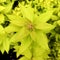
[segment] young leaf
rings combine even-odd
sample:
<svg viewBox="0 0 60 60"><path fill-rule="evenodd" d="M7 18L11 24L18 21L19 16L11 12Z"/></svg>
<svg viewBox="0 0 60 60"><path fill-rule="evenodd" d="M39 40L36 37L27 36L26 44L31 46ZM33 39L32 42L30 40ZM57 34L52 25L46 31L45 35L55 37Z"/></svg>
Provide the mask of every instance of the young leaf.
<svg viewBox="0 0 60 60"><path fill-rule="evenodd" d="M27 48L22 54L29 59L31 59L32 55L32 54L29 48Z"/></svg>
<svg viewBox="0 0 60 60"><path fill-rule="evenodd" d="M48 32L55 28L55 26L47 23L39 23L41 24L36 24L35 28L36 26L36 29L39 29L45 32Z"/></svg>
<svg viewBox="0 0 60 60"><path fill-rule="evenodd" d="M20 29L20 27L13 25L15 24L11 24L5 28L4 31L8 33L15 32L19 31Z"/></svg>
<svg viewBox="0 0 60 60"><path fill-rule="evenodd" d="M36 32L32 31L30 35L31 35L32 40L34 40L37 44L38 42L38 46L39 44L42 48L47 49L49 49L48 44L48 40L46 35L44 35L46 34L41 31L34 31Z"/></svg>
<svg viewBox="0 0 60 60"><path fill-rule="evenodd" d="M4 29L0 24L0 34L4 34L5 33Z"/></svg>
<svg viewBox="0 0 60 60"><path fill-rule="evenodd" d="M48 54L44 52L47 52L45 51L49 52L43 48L40 46L35 42L34 41L33 48L33 54L32 52L33 56L33 57L37 57L38 56L43 57L44 54Z"/></svg>
<svg viewBox="0 0 60 60"><path fill-rule="evenodd" d="M33 57L32 60L45 60L41 57Z"/></svg>
<svg viewBox="0 0 60 60"><path fill-rule="evenodd" d="M10 43L9 38L5 37L4 41L3 39L4 43L3 41L3 46L4 50L8 53L10 47Z"/></svg>
<svg viewBox="0 0 60 60"><path fill-rule="evenodd" d="M27 57L23 57L18 60L31 60L27 58Z"/></svg>
<svg viewBox="0 0 60 60"><path fill-rule="evenodd" d="M6 0L0 0L0 3L6 2Z"/></svg>
<svg viewBox="0 0 60 60"><path fill-rule="evenodd" d="M11 20L9 21L13 24L21 27L22 25L23 27L25 22L23 18L15 14L11 14L13 15L7 15L7 17Z"/></svg>
<svg viewBox="0 0 60 60"><path fill-rule="evenodd" d="M7 13L11 11L12 7L14 2L10 2L6 7L5 5L5 9L2 11L5 13Z"/></svg>
<svg viewBox="0 0 60 60"><path fill-rule="evenodd" d="M31 38L29 36L21 40L21 46L20 46L18 51L17 49L17 56L18 56L24 52L27 50L25 49L28 49L32 42ZM15 49L16 49L16 48L15 47Z"/></svg>
<svg viewBox="0 0 60 60"><path fill-rule="evenodd" d="M57 23L60 27L60 20L58 20Z"/></svg>
<svg viewBox="0 0 60 60"><path fill-rule="evenodd" d="M22 40L20 39L22 39L28 35L29 33L25 28L21 28L23 29L20 29L20 31L18 31L15 35L11 37L10 41L13 42L17 42Z"/></svg>
<svg viewBox="0 0 60 60"><path fill-rule="evenodd" d="M5 18L4 20L4 15L2 14L0 14L0 24L4 22Z"/></svg>
<svg viewBox="0 0 60 60"><path fill-rule="evenodd" d="M40 23L44 23L48 21L51 17L54 11L55 10L49 10L45 12L39 15L40 16L35 16L35 18L34 22L38 24ZM37 20L36 21L36 19L37 19Z"/></svg>
<svg viewBox="0 0 60 60"><path fill-rule="evenodd" d="M4 53L4 51L8 52L10 47L9 39L6 34L0 34L0 43L1 41L0 48L1 52ZM2 38L1 39L1 37L2 37Z"/></svg>
<svg viewBox="0 0 60 60"><path fill-rule="evenodd" d="M24 17L31 21L33 21L34 15L33 8L31 6L27 7L21 5L21 10Z"/></svg>
<svg viewBox="0 0 60 60"><path fill-rule="evenodd" d="M0 12L4 10L5 8L5 7L0 5Z"/></svg>
<svg viewBox="0 0 60 60"><path fill-rule="evenodd" d="M2 53L3 54L5 50L4 49L3 45L1 44L0 46L0 50Z"/></svg>

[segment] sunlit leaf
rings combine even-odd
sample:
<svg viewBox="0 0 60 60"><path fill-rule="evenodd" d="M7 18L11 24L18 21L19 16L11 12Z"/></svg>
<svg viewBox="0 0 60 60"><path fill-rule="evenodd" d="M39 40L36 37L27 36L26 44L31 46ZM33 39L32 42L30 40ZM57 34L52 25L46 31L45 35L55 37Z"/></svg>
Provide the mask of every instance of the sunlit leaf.
<svg viewBox="0 0 60 60"><path fill-rule="evenodd" d="M33 21L34 16L33 9L33 7L32 9L29 5L29 7L21 6L21 10L24 17L31 21Z"/></svg>
<svg viewBox="0 0 60 60"><path fill-rule="evenodd" d="M5 7L0 5L0 12L5 9Z"/></svg>
<svg viewBox="0 0 60 60"><path fill-rule="evenodd" d="M31 60L27 58L27 57L23 57L18 60Z"/></svg>
<svg viewBox="0 0 60 60"><path fill-rule="evenodd" d="M35 42L33 43L33 49L32 50L33 50L33 53L32 54L33 54L33 57L37 57L37 56L40 56L41 57L44 56L44 54L47 54L48 51L43 48L36 43ZM47 51L47 52L46 52ZM45 52L46 52L46 53ZM38 54L37 54L38 53Z"/></svg>
<svg viewBox="0 0 60 60"><path fill-rule="evenodd" d="M27 50L25 49L28 49L32 42L31 38L29 36L27 37L22 40L21 41L21 46L20 46L18 51L17 49L18 53L17 51L17 56L18 56L24 52ZM15 47L15 49L16 49L16 48Z"/></svg>
<svg viewBox="0 0 60 60"><path fill-rule="evenodd" d="M46 35L41 31L35 31L34 33L34 31L30 34L32 39L37 43L38 43L38 46L39 44L42 48L46 49L49 49L48 44L48 40Z"/></svg>
<svg viewBox="0 0 60 60"><path fill-rule="evenodd" d="M5 2L7 1L5 0L0 0L0 3Z"/></svg>
<svg viewBox="0 0 60 60"><path fill-rule="evenodd" d="M39 29L45 32L48 32L55 28L55 26L51 24L45 23L39 23L41 24L36 24L36 29Z"/></svg>
<svg viewBox="0 0 60 60"><path fill-rule="evenodd" d="M29 48L27 48L22 54L29 59L31 59L32 55L32 54Z"/></svg>
<svg viewBox="0 0 60 60"><path fill-rule="evenodd" d="M0 47L1 45L0 49L3 54L5 50L7 52L8 52L10 47L10 44L9 39L6 34L1 34L0 37L0 43L1 41ZM2 38L1 39L1 37L2 37Z"/></svg>
<svg viewBox="0 0 60 60"><path fill-rule="evenodd" d="M20 27L13 25L15 24L11 24L5 28L4 31L8 33L15 32L19 31L20 29Z"/></svg>
<svg viewBox="0 0 60 60"><path fill-rule="evenodd" d="M33 57L32 60L45 60L41 57Z"/></svg>
<svg viewBox="0 0 60 60"><path fill-rule="evenodd" d="M34 20L34 22L39 24L39 23L43 22L44 23L48 21L50 20L48 19L50 19L52 15L54 10L49 10L43 13L38 16L34 16L36 17L34 18L38 20Z"/></svg>
<svg viewBox="0 0 60 60"><path fill-rule="evenodd" d="M3 45L0 45L0 50L2 53L3 54L5 50L4 49Z"/></svg>
<svg viewBox="0 0 60 60"><path fill-rule="evenodd" d="M10 46L10 42L8 38L6 37L3 43L4 50L8 53Z"/></svg>
<svg viewBox="0 0 60 60"><path fill-rule="evenodd" d="M4 20L4 15L2 14L0 14L0 23L3 23L5 19Z"/></svg>
<svg viewBox="0 0 60 60"><path fill-rule="evenodd" d="M39 57L33 57L32 60L45 60L43 58Z"/></svg>
<svg viewBox="0 0 60 60"><path fill-rule="evenodd" d="M8 19L9 18L11 23L16 25L19 26L23 26L24 24L24 19L21 17L15 14L11 14L13 15L7 15Z"/></svg>
<svg viewBox="0 0 60 60"><path fill-rule="evenodd" d="M57 23L60 27L60 20L58 20Z"/></svg>
<svg viewBox="0 0 60 60"><path fill-rule="evenodd" d="M21 30L18 32L13 36L12 37L10 40L12 42L22 41L20 40L22 39L28 35L29 33L25 28L21 28L23 29L19 29Z"/></svg>
<svg viewBox="0 0 60 60"><path fill-rule="evenodd" d="M10 2L6 7L5 5L5 9L2 11L5 13L7 13L11 11L12 7L14 2Z"/></svg>
<svg viewBox="0 0 60 60"><path fill-rule="evenodd" d="M5 33L4 29L0 24L0 34L4 33L3 34Z"/></svg>

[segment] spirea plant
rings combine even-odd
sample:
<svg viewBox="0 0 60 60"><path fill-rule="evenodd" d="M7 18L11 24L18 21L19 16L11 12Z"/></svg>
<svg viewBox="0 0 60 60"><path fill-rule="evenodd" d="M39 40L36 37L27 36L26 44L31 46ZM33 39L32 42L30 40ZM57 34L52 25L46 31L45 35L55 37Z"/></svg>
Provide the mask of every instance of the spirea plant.
<svg viewBox="0 0 60 60"><path fill-rule="evenodd" d="M59 60L60 58L60 43L59 45L60 39L60 31L59 33L60 25L60 1L58 0L34 0L28 1L30 0L20 1L20 0L18 1L18 5L13 9L13 7L15 0L0 0L0 50L3 54L5 50L8 53L10 49L14 48L15 49L14 52L16 52L16 56L19 57L21 55L22 55L24 56L19 59L20 60L47 60L51 59L50 60L54 59L55 60Z"/></svg>

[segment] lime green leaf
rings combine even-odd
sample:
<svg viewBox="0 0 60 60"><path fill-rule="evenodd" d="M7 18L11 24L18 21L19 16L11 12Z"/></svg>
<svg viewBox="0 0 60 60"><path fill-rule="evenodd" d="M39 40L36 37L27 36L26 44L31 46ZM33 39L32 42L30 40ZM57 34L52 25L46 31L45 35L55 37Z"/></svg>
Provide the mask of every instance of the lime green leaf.
<svg viewBox="0 0 60 60"><path fill-rule="evenodd" d="M33 54L33 57L37 57L37 56L43 57L44 54L47 54L48 51L43 48L37 44L35 41L33 45L33 53L32 54ZM46 51L47 51L47 52ZM46 53L45 53L46 52ZM38 54L37 54L38 53Z"/></svg>
<svg viewBox="0 0 60 60"><path fill-rule="evenodd" d="M35 31L31 32L31 34L30 34L32 39L37 43L38 43L38 46L39 44L42 48L46 49L49 49L48 44L48 40L46 35L44 35L46 34L41 31L37 31L33 32Z"/></svg>
<svg viewBox="0 0 60 60"><path fill-rule="evenodd" d="M0 34L0 46L2 43L3 37L2 39L3 35L4 34Z"/></svg>
<svg viewBox="0 0 60 60"><path fill-rule="evenodd" d="M53 14L51 18L53 20L51 21L55 21L58 20L58 16L54 15Z"/></svg>
<svg viewBox="0 0 60 60"><path fill-rule="evenodd" d="M9 18L11 23L16 25L19 26L23 26L24 24L24 19L21 17L15 14L11 14L13 15L7 15L8 19Z"/></svg>
<svg viewBox="0 0 60 60"><path fill-rule="evenodd" d="M7 3L9 3L14 0L6 0Z"/></svg>
<svg viewBox="0 0 60 60"><path fill-rule="evenodd" d="M2 14L0 14L0 23L3 23L5 19L4 20L4 15Z"/></svg>
<svg viewBox="0 0 60 60"><path fill-rule="evenodd" d="M38 19L36 20L34 20L34 22L39 24L39 23L43 22L44 23L48 21L51 17L53 13L54 10L50 10L46 11L46 12L39 15L40 16L35 16L35 19Z"/></svg>
<svg viewBox="0 0 60 60"><path fill-rule="evenodd" d="M49 49L48 44L48 40L46 34L45 34L42 32L37 32L37 36L35 37L37 37L37 41L40 46L46 49Z"/></svg>
<svg viewBox="0 0 60 60"><path fill-rule="evenodd" d="M36 32L34 31L33 30L30 34L30 35L33 41L34 40L35 42L36 38Z"/></svg>
<svg viewBox="0 0 60 60"><path fill-rule="evenodd" d="M22 54L29 59L31 59L32 55L32 54L29 48L27 48L26 51L25 50Z"/></svg>
<svg viewBox="0 0 60 60"><path fill-rule="evenodd" d="M0 0L0 3L5 2L7 1L5 0Z"/></svg>
<svg viewBox="0 0 60 60"><path fill-rule="evenodd" d="M48 32L55 28L55 26L51 24L45 23L39 23L41 24L36 24L35 28L36 26L36 29L39 29L45 32Z"/></svg>
<svg viewBox="0 0 60 60"><path fill-rule="evenodd" d="M23 16L29 20L33 21L34 16L33 9L33 7L32 9L29 5L29 7L21 6L21 9Z"/></svg>
<svg viewBox="0 0 60 60"><path fill-rule="evenodd" d="M2 11L5 13L7 13L11 11L12 7L14 2L9 3L6 7L5 5L5 9Z"/></svg>
<svg viewBox="0 0 60 60"><path fill-rule="evenodd" d="M12 42L17 42L22 40L20 39L22 39L28 35L30 33L24 28L23 28L15 34L10 40Z"/></svg>
<svg viewBox="0 0 60 60"><path fill-rule="evenodd" d="M11 24L5 28L4 31L8 33L15 32L19 31L20 29L20 27L13 25L15 24Z"/></svg>
<svg viewBox="0 0 60 60"><path fill-rule="evenodd" d="M45 60L41 57L33 57L32 60Z"/></svg>
<svg viewBox="0 0 60 60"><path fill-rule="evenodd" d="M3 54L5 50L4 49L3 45L1 43L0 48L0 49L2 53Z"/></svg>
<svg viewBox="0 0 60 60"><path fill-rule="evenodd" d="M5 33L4 29L0 24L0 34L4 33L3 34Z"/></svg>
<svg viewBox="0 0 60 60"><path fill-rule="evenodd" d="M32 42L31 38L29 36L21 40L21 46L20 46L18 51L17 49L17 56L18 56L23 53L26 49L28 49ZM15 47L15 49L16 49L16 48Z"/></svg>
<svg viewBox="0 0 60 60"><path fill-rule="evenodd" d="M5 9L5 7L0 5L0 12Z"/></svg>
<svg viewBox="0 0 60 60"><path fill-rule="evenodd" d="M10 43L9 38L5 37L4 41L3 39L4 43L3 41L3 46L4 50L8 53L10 47Z"/></svg>
<svg viewBox="0 0 60 60"><path fill-rule="evenodd" d="M57 23L60 27L60 20L58 20Z"/></svg>
<svg viewBox="0 0 60 60"><path fill-rule="evenodd" d="M1 41L0 48L1 52L4 53L4 51L8 52L9 50L9 45L10 47L9 41L9 37L8 39L6 34L0 34L0 43ZM1 39L1 37L2 37L2 38Z"/></svg>
<svg viewBox="0 0 60 60"><path fill-rule="evenodd" d="M23 57L18 60L31 60L27 58L27 57Z"/></svg>

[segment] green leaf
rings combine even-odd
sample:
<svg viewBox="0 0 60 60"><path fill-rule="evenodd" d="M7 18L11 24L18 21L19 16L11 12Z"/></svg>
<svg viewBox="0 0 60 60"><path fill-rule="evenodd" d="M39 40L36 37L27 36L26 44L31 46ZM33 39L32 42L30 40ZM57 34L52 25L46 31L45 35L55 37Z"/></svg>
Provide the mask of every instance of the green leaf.
<svg viewBox="0 0 60 60"><path fill-rule="evenodd" d="M29 59L31 59L32 55L32 54L29 48L27 48L22 54Z"/></svg>
<svg viewBox="0 0 60 60"><path fill-rule="evenodd" d="M4 34L5 33L4 29L0 24L0 34Z"/></svg>
<svg viewBox="0 0 60 60"><path fill-rule="evenodd" d="M33 57L32 60L45 60L41 57Z"/></svg>
<svg viewBox="0 0 60 60"><path fill-rule="evenodd" d="M0 5L0 12L4 10L5 8L5 7Z"/></svg>
<svg viewBox="0 0 60 60"><path fill-rule="evenodd" d="M21 17L15 14L10 14L12 15L7 15L7 16L10 20L11 23L18 26L24 26L25 21L24 21L23 17Z"/></svg>
<svg viewBox="0 0 60 60"><path fill-rule="evenodd" d="M21 45L17 51L17 56L18 56L24 52L24 50L25 52L27 48L28 49L32 42L31 38L29 36L21 40ZM16 49L16 48L15 47L15 49Z"/></svg>
<svg viewBox="0 0 60 60"><path fill-rule="evenodd" d="M35 15L35 19L34 22L38 24L40 23L44 23L48 21L51 17L54 11L55 10L49 10L45 12L39 15L40 16Z"/></svg>
<svg viewBox="0 0 60 60"><path fill-rule="evenodd" d="M13 25L15 24L11 24L5 28L4 31L8 33L17 32L20 30L20 27Z"/></svg>
<svg viewBox="0 0 60 60"><path fill-rule="evenodd" d="M0 46L0 50L2 53L3 54L5 50L4 49L3 45L1 44Z"/></svg>
<svg viewBox="0 0 60 60"><path fill-rule="evenodd" d="M5 0L0 0L0 3L5 2L7 1Z"/></svg>
<svg viewBox="0 0 60 60"><path fill-rule="evenodd" d="M60 26L60 21L59 19L56 23Z"/></svg>
<svg viewBox="0 0 60 60"><path fill-rule="evenodd" d="M4 22L5 19L3 18L5 18L3 14L0 14L0 24Z"/></svg>
<svg viewBox="0 0 60 60"><path fill-rule="evenodd" d="M30 6L26 7L21 5L21 11L24 17L31 21L33 21L34 15L33 8Z"/></svg>
<svg viewBox="0 0 60 60"><path fill-rule="evenodd" d="M40 56L40 57L43 57L44 56L44 54L47 54L48 51L40 46L38 45L38 43L34 42L34 44L33 44L33 49L32 50L33 50L33 53L32 54L33 54L33 57L37 57ZM47 52L46 51L47 51ZM46 53L45 52L46 52Z"/></svg>
<svg viewBox="0 0 60 60"><path fill-rule="evenodd" d="M18 60L31 60L27 58L27 57L23 57Z"/></svg>
<svg viewBox="0 0 60 60"><path fill-rule="evenodd" d="M4 34L0 34L0 46L2 43L3 37L2 39L3 35Z"/></svg>
<svg viewBox="0 0 60 60"><path fill-rule="evenodd" d="M13 42L17 42L22 40L20 39L22 39L28 35L29 33L25 28L21 28L23 29L20 29L20 31L18 31L15 35L11 37L10 41Z"/></svg>
<svg viewBox="0 0 60 60"><path fill-rule="evenodd" d="M31 35L32 40L34 40L37 44L38 42L38 46L39 44L42 48L46 49L49 49L48 44L48 40L46 34L41 31L32 31L30 35Z"/></svg>
<svg viewBox="0 0 60 60"><path fill-rule="evenodd" d="M45 32L50 32L53 28L54 30L55 26L51 24L45 23L39 23L41 24L36 24L35 28L36 26L36 29L39 29Z"/></svg>
<svg viewBox="0 0 60 60"><path fill-rule="evenodd" d="M8 52L10 47L10 43L9 39L6 34L0 34L0 49L3 54L5 50L7 52Z"/></svg>
<svg viewBox="0 0 60 60"><path fill-rule="evenodd" d="M5 13L7 13L11 11L12 7L14 2L11 2L6 5L4 10L2 11Z"/></svg>
<svg viewBox="0 0 60 60"><path fill-rule="evenodd" d="M49 50L45 49L40 46L35 42L34 42L33 46L33 50L32 48L33 52L32 55L33 53L32 59L36 57L36 58L41 57L38 59L45 59L49 56L47 55L51 52Z"/></svg>
<svg viewBox="0 0 60 60"><path fill-rule="evenodd" d="M10 43L9 38L5 37L4 41L3 39L4 43L3 41L3 46L4 50L8 53L10 47Z"/></svg>

